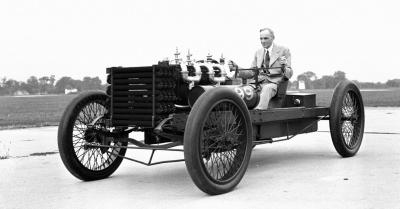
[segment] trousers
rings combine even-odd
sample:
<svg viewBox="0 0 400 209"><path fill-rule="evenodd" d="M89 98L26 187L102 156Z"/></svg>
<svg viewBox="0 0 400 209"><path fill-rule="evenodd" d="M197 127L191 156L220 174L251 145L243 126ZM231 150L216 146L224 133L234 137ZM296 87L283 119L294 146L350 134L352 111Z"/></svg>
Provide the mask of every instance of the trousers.
<svg viewBox="0 0 400 209"><path fill-rule="evenodd" d="M277 84L273 83L265 83L261 84L260 100L258 104L254 109L264 109L264 110L268 108L268 106L270 99L276 95L277 91Z"/></svg>

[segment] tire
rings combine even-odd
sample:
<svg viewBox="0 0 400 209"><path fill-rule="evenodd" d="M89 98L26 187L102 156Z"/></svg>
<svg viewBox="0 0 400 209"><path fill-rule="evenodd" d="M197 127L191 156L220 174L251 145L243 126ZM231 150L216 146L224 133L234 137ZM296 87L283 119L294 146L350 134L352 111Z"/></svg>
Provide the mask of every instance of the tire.
<svg viewBox="0 0 400 209"><path fill-rule="evenodd" d="M108 96L104 92L96 91L91 91L79 95L68 105L61 119L58 131L58 145L59 151L62 161L70 173L79 179L87 181L106 178L112 174L119 166L124 158L119 156L124 156L126 152L126 148L100 148L83 146L88 142L96 144L118 146L126 146L128 143L114 142L110 142L107 144L100 142L97 136L94 132L90 132L89 124L96 120L93 127L104 131L108 131L110 127L106 127L106 123L102 123L102 116L108 111L109 107L107 103ZM127 135L121 135L121 137L127 137Z"/></svg>
<svg viewBox="0 0 400 209"><path fill-rule="evenodd" d="M225 193L230 191L240 182L246 171L250 158L253 144L252 131L252 126L248 110L243 100L231 89L221 87L217 87L208 91L201 95L192 108L186 124L184 136L184 154L186 167L192 179L198 188L207 194L214 195Z"/></svg>
<svg viewBox="0 0 400 209"><path fill-rule="evenodd" d="M343 157L352 157L358 152L363 138L365 118L363 100L360 92L357 86L351 81L346 80L339 83L335 88L330 107L330 130L332 141L337 152Z"/></svg>

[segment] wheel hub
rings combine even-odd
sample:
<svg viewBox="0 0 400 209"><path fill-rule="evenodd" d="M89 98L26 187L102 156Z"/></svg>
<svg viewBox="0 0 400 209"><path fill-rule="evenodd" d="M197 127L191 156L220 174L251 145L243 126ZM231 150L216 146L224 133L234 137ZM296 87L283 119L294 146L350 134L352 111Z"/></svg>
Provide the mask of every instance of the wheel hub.
<svg viewBox="0 0 400 209"><path fill-rule="evenodd" d="M107 136L103 133L108 132L104 122L104 117L100 117L96 118L93 122L87 125L88 127L85 132L84 135L84 140L89 143L93 143L103 145L110 145L110 141L108 139L107 141ZM94 146L85 146L85 149L100 149L101 152L104 153L110 148L107 147L103 147L99 148Z"/></svg>

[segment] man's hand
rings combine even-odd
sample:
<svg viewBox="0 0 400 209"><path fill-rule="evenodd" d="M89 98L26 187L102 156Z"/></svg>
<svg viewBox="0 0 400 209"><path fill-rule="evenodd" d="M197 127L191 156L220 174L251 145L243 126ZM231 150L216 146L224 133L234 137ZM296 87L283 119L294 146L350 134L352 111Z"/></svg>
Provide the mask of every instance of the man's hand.
<svg viewBox="0 0 400 209"><path fill-rule="evenodd" d="M287 63L288 65L287 60L285 56L281 56L279 59L280 64L283 65L287 65Z"/></svg>

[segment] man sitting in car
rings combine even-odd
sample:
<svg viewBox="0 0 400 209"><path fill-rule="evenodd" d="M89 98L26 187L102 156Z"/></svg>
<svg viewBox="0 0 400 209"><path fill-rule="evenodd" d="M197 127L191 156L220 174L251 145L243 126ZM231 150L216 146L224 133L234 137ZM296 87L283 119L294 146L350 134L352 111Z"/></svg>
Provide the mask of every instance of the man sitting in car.
<svg viewBox="0 0 400 209"><path fill-rule="evenodd" d="M262 83L260 83L261 90L260 95L260 101L254 109L262 110L263 109L267 109L270 99L276 95L277 91L277 86L281 81L289 79L292 77L293 73L291 66L291 55L289 49L283 46L278 45L273 42L275 37L273 31L269 28L264 28L260 30L260 39L262 47L256 51L253 62L252 63L251 68L259 68L258 77L258 81ZM244 78L249 78L254 77L255 73L254 71L246 70L239 70L239 77ZM231 69L238 68L237 64L232 61L229 61L229 65ZM284 65L284 73L281 69L282 65ZM274 68L270 69L266 70L266 68Z"/></svg>

